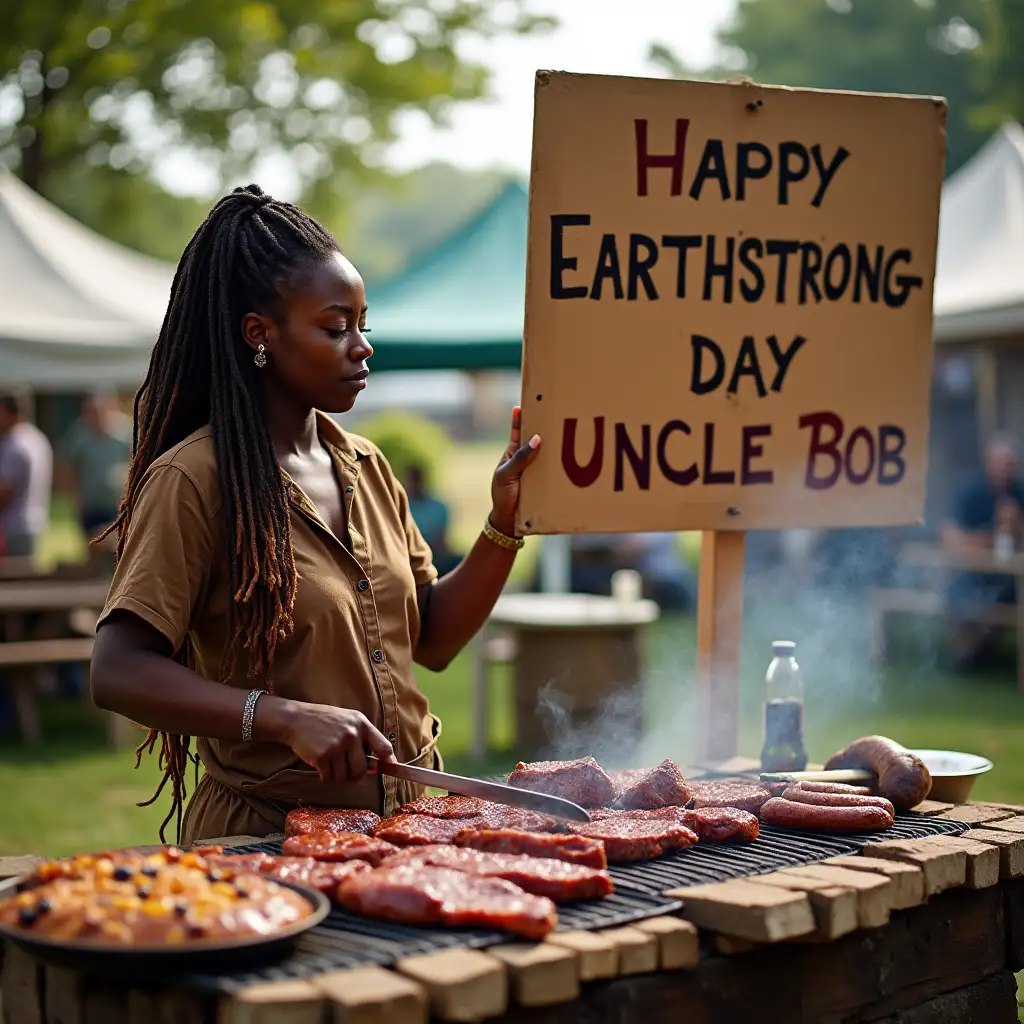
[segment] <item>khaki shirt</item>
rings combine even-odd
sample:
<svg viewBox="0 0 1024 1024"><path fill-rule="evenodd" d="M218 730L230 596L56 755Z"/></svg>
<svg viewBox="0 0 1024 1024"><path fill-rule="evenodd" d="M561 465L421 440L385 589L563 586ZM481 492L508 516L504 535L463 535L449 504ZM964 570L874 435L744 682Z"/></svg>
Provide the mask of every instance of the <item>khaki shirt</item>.
<svg viewBox="0 0 1024 1024"><path fill-rule="evenodd" d="M343 493L348 531L347 544L334 536L303 492L288 477L293 552L298 576L292 634L276 646L272 690L280 697L359 710L392 742L399 760L427 767L440 766L435 747L441 730L413 676L413 655L420 629L417 588L436 579L431 552L410 514L407 496L380 451L369 440L344 432L327 416L317 415L320 435L332 458ZM189 637L197 672L217 681L229 636L229 589L225 554L230 542L221 514L215 455L209 426L176 445L152 464L137 495L128 536L99 623L119 609L136 614L165 636L177 651ZM233 834L261 835L282 831L285 813L299 803L372 809L387 815L421 790L388 777L369 776L354 784L322 783L316 771L284 745L242 742L240 721L238 739L196 739L205 774L187 808L182 842ZM248 653L239 650L235 671L225 683L245 690L266 686L267 680L248 680Z"/></svg>

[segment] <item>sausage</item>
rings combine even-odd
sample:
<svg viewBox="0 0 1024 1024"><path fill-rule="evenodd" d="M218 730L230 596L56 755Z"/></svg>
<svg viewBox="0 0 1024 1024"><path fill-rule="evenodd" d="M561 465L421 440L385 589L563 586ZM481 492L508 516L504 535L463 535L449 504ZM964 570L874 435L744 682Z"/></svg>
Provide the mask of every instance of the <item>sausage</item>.
<svg viewBox="0 0 1024 1024"><path fill-rule="evenodd" d="M802 803L783 798L772 798L761 807L761 818L766 823L786 828L833 832L857 832L882 831L893 825L893 819L884 808L872 806L844 807L831 807Z"/></svg>
<svg viewBox="0 0 1024 1024"><path fill-rule="evenodd" d="M918 804L926 798L931 788L931 776L924 762L893 740L880 736L870 736L855 740L844 749L831 757L825 765L826 770L850 768L858 768L870 770L878 776L878 794L890 800L897 810L908 810Z"/></svg>
<svg viewBox="0 0 1024 1024"><path fill-rule="evenodd" d="M895 816L895 810L891 802L883 797L808 791L793 787L783 794L784 798L800 803L832 807L848 807L871 806L883 808L890 816Z"/></svg>
<svg viewBox="0 0 1024 1024"><path fill-rule="evenodd" d="M869 786L860 786L835 782L803 780L788 785L788 787L811 792L832 793L841 794L871 796L874 792Z"/></svg>

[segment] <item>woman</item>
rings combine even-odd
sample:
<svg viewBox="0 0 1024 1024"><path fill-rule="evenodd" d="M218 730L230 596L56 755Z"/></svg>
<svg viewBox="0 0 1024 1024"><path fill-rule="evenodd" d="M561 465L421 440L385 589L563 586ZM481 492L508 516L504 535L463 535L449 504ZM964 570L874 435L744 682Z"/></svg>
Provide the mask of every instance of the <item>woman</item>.
<svg viewBox="0 0 1024 1024"><path fill-rule="evenodd" d="M537 456L538 436L520 447L519 409L513 411L511 439L492 480L492 511L473 549L456 569L439 580L402 488L374 444L342 430L324 414L348 412L366 383L369 345L363 281L324 228L290 204L277 202L251 184L219 201L186 247L173 281L170 304L135 406L133 457L117 529L117 569L98 626L91 673L94 702L151 729L137 756L159 743L164 778L153 801L170 779L174 804L160 831L176 816L181 843L230 834L264 835L282 831L286 812L299 803L371 808L388 815L419 789L367 771L366 753L427 767L441 765L436 748L440 727L413 678L413 662L437 671L445 667L482 625L501 591L522 541L513 535L521 472ZM182 817L191 736L206 770Z"/></svg>

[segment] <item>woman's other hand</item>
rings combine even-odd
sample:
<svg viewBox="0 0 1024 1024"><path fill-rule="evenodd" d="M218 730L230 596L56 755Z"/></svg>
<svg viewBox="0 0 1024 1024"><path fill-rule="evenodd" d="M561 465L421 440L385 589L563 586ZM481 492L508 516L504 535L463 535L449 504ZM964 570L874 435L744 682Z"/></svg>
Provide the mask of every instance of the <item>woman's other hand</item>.
<svg viewBox="0 0 1024 1024"><path fill-rule="evenodd" d="M492 480L492 509L490 520L495 529L510 536L514 534L516 512L519 504L521 476L524 471L536 458L542 439L537 435L533 435L526 444L521 444L521 409L517 405L513 410L509 444L503 454Z"/></svg>
<svg viewBox="0 0 1024 1024"><path fill-rule="evenodd" d="M281 741L291 748L300 759L317 769L323 782L354 782L362 778L368 771L366 753L372 754L382 761L394 761L395 757L391 742L359 711L324 705L289 702L288 712L280 730Z"/></svg>

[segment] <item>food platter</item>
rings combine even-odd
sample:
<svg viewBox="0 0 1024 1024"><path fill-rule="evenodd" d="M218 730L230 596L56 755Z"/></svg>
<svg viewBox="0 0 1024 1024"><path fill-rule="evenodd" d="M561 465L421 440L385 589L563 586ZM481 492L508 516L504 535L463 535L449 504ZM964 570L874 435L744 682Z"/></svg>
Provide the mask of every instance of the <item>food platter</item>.
<svg viewBox="0 0 1024 1024"><path fill-rule="evenodd" d="M277 959L287 954L300 936L323 922L330 912L331 904L325 895L311 888L285 881L277 881L278 885L293 890L310 904L311 913L301 920L264 935L247 935L234 939L196 939L180 945L155 944L131 945L74 940L63 941L34 935L24 929L0 924L0 935L35 957L49 964L93 975L113 976L187 973L238 964L253 966ZM12 894L28 878L14 878L0 882L0 899Z"/></svg>

